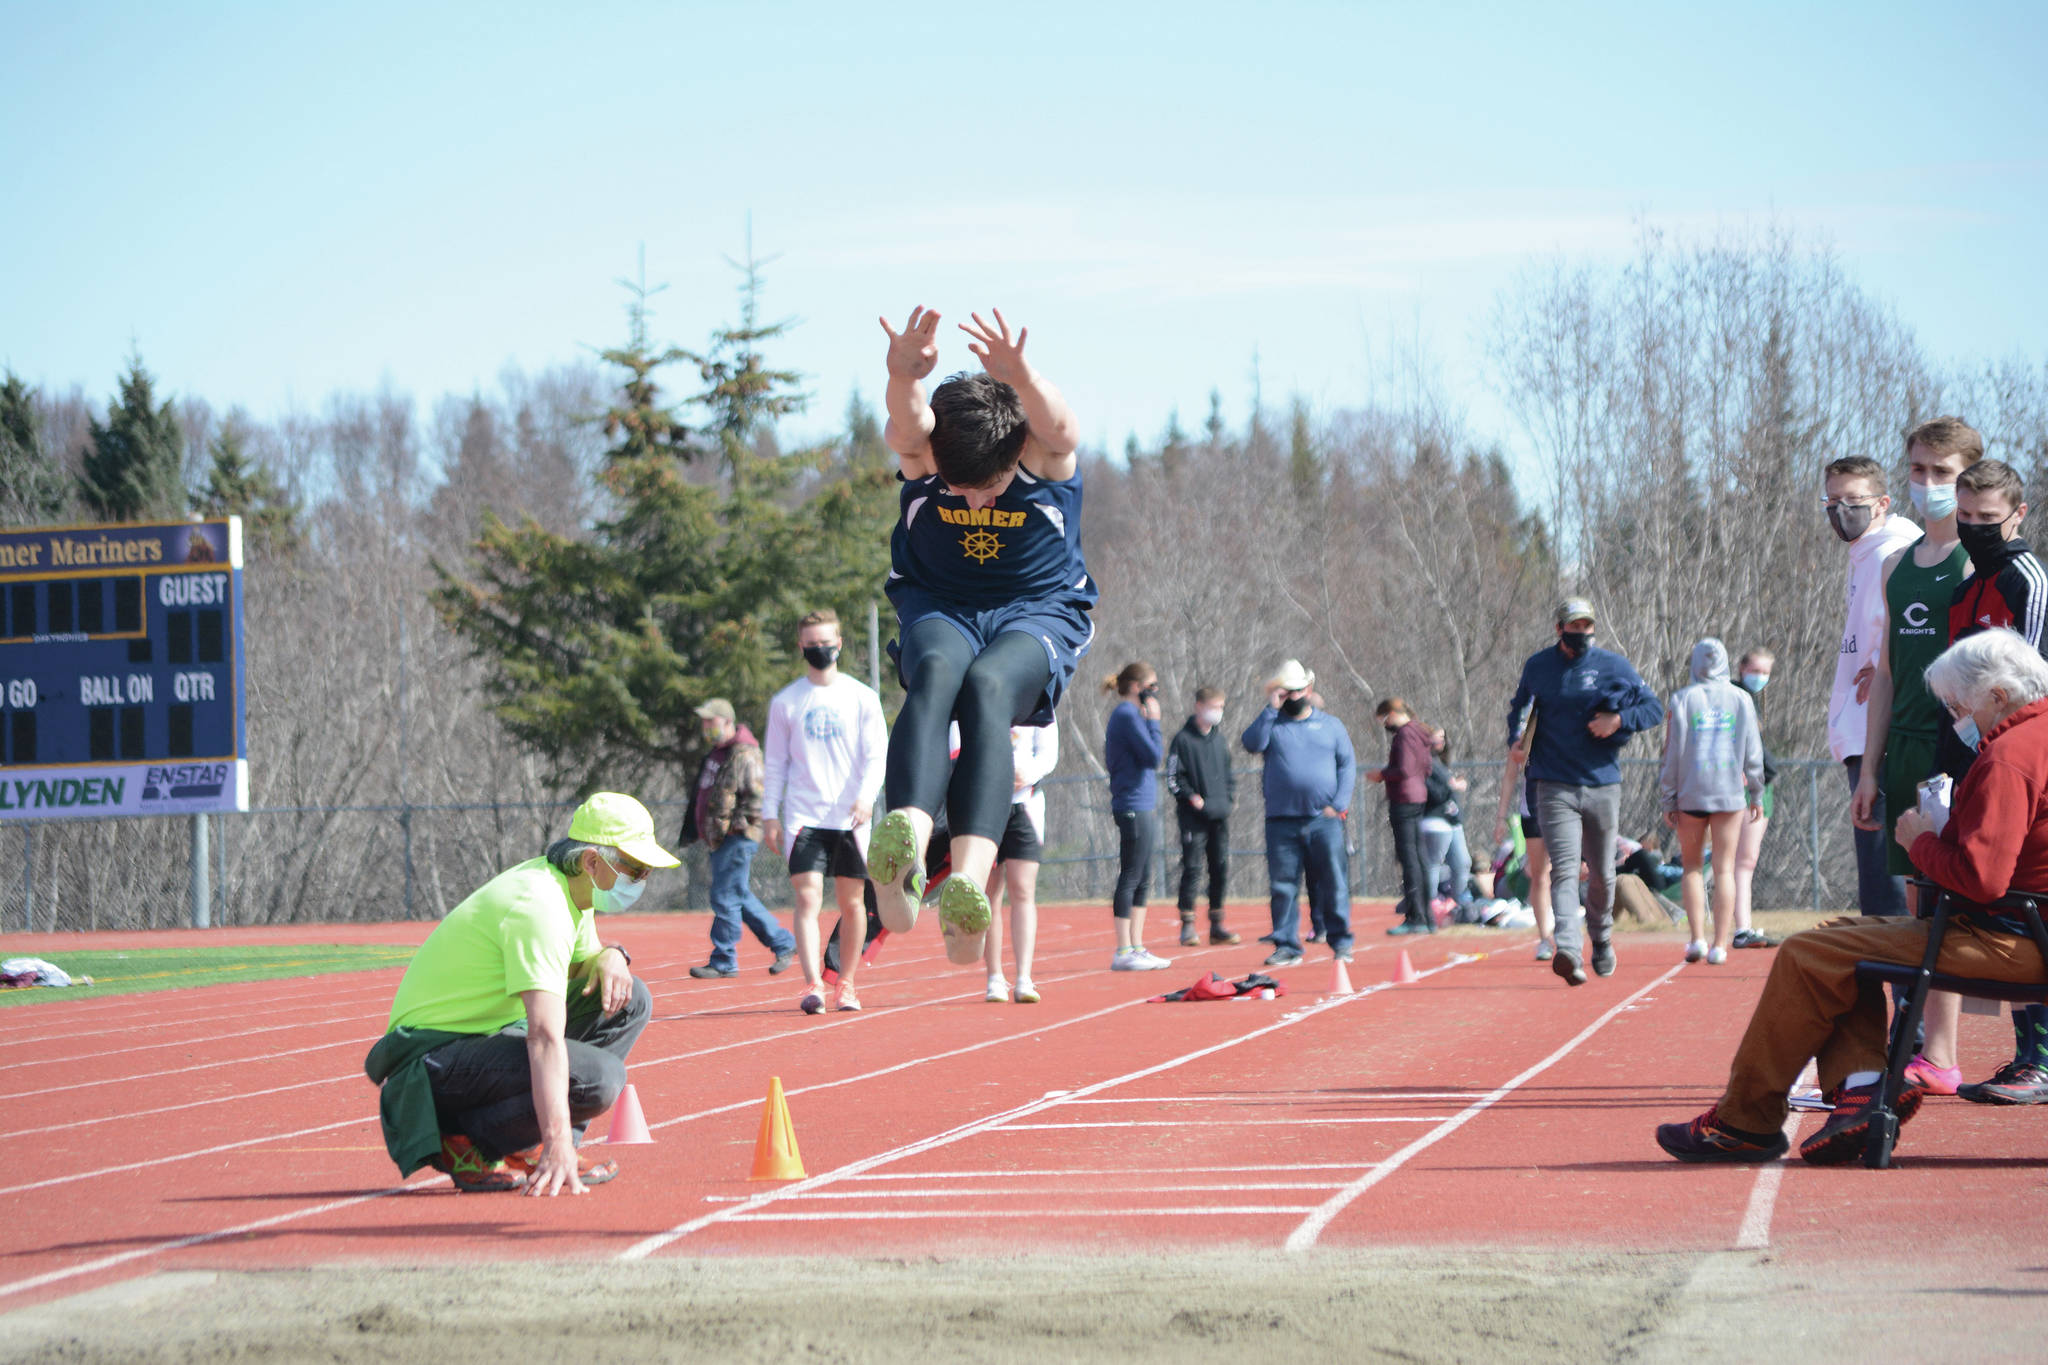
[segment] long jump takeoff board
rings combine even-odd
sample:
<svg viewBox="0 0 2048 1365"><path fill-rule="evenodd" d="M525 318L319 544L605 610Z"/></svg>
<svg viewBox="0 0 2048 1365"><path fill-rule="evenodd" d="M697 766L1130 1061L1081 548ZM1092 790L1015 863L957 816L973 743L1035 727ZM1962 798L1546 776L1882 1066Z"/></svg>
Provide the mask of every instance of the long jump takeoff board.
<svg viewBox="0 0 2048 1365"><path fill-rule="evenodd" d="M0 820L187 814L248 808L244 683L242 549L239 517L210 521L0 530Z"/></svg>

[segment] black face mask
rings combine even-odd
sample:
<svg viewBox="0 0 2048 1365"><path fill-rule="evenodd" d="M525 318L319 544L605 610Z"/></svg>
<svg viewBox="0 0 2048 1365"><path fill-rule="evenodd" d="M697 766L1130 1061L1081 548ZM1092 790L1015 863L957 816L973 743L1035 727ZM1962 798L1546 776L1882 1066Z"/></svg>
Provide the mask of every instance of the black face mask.
<svg viewBox="0 0 2048 1365"><path fill-rule="evenodd" d="M822 670L830 668L840 654L840 645L811 645L803 647L802 654L807 664L816 669Z"/></svg>
<svg viewBox="0 0 2048 1365"><path fill-rule="evenodd" d="M1567 630L1560 635L1560 646L1568 656L1575 659L1582 657L1591 646L1594 638L1594 631L1573 631Z"/></svg>
<svg viewBox="0 0 2048 1365"><path fill-rule="evenodd" d="M1307 713L1310 708L1310 701L1305 697L1295 697L1284 700L1280 708L1282 713L1291 718L1297 718Z"/></svg>
<svg viewBox="0 0 2048 1365"><path fill-rule="evenodd" d="M1972 524L1958 523L1956 529L1959 542L1979 572L1983 572L1996 565L2001 557L2001 549L2004 544L2004 523Z"/></svg>
<svg viewBox="0 0 2048 1365"><path fill-rule="evenodd" d="M1873 519L1875 509L1872 505L1861 506L1837 505L1827 509L1827 515L1832 528L1841 540L1853 543L1867 532Z"/></svg>

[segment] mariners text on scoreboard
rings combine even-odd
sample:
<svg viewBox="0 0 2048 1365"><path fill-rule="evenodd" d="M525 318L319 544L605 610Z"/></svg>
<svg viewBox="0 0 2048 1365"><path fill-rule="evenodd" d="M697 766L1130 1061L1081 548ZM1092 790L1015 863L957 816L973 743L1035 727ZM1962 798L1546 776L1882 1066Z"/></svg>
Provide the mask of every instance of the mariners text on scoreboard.
<svg viewBox="0 0 2048 1365"><path fill-rule="evenodd" d="M18 544L0 544L0 571L94 567L161 563L165 560L163 540L159 537L113 539L103 535L93 539L82 539L61 533L48 533L48 540L32 540Z"/></svg>

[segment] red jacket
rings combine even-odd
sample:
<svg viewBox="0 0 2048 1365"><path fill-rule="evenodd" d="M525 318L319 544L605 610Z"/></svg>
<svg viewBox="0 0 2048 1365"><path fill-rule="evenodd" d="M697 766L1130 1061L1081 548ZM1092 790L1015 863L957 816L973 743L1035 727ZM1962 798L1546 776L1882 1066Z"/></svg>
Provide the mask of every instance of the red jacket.
<svg viewBox="0 0 2048 1365"><path fill-rule="evenodd" d="M2023 707L1984 735L1976 758L1954 798L1951 817L1942 834L1922 833L1909 849L1912 862L1938 884L1966 900L1987 905L2013 889L2048 894L2048 698Z"/></svg>
<svg viewBox="0 0 2048 1365"><path fill-rule="evenodd" d="M1427 799L1426 782L1431 766L1432 749L1430 734L1421 723L1412 720L1391 733L1389 762L1382 771L1389 803L1424 803Z"/></svg>

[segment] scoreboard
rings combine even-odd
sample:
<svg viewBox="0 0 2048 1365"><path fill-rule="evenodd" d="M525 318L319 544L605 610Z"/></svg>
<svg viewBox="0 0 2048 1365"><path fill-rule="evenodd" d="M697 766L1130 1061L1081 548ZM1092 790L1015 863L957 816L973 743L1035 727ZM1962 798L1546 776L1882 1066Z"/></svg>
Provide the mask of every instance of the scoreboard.
<svg viewBox="0 0 2048 1365"><path fill-rule="evenodd" d="M242 549L239 517L212 520L0 531L0 820L187 814L248 809L244 686Z"/></svg>

